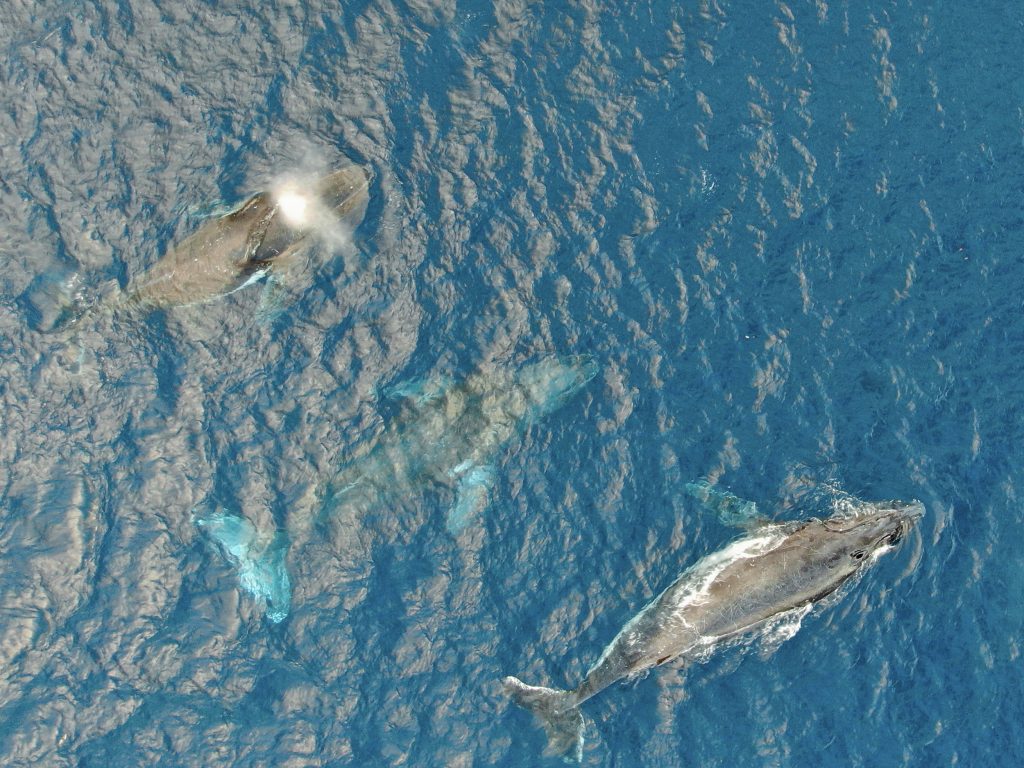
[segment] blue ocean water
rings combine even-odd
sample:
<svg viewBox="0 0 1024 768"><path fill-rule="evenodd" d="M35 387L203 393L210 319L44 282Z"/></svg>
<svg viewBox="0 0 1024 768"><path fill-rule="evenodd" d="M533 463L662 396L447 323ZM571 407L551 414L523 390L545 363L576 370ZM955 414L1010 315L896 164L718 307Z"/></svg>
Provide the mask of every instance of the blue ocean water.
<svg viewBox="0 0 1024 768"><path fill-rule="evenodd" d="M1022 439L1024 78L1019 77L1024 10L1011 3L660 3L391 2L272 4L100 0L65 4L8 3L0 11L0 759L10 766L528 766L546 764L543 733L501 694L501 676L574 686L621 626L686 567L736 536L681 492L685 482L708 476L779 520L813 514L828 488L867 498L920 498L928 513L911 538L771 654L733 647L690 669L664 668L587 702L587 766L865 766L1020 765L1024 760L1021 628ZM429 486L359 527L368 559L356 578L327 558L302 564L289 619L275 626L193 520L194 509L226 508L271 529L315 508L319 486L397 417L382 393L403 383L522 366L551 354L592 354L601 371L579 396L528 428L499 455L489 508L457 538L443 525L451 494ZM40 333L47 297L69 281L85 295L137 275L211 214L297 168L328 170L349 159L371 169L370 206L350 249L317 265L289 310L269 324L254 321L259 291L245 289L216 303L88 324L71 344Z"/></svg>

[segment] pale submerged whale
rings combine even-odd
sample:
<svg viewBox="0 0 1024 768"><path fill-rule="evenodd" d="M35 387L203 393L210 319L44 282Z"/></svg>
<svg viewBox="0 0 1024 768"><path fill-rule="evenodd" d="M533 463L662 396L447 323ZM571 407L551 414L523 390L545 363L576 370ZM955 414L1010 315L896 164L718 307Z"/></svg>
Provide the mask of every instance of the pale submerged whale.
<svg viewBox="0 0 1024 768"><path fill-rule="evenodd" d="M123 291L119 290L97 302L87 303L79 297L70 301L54 330L73 325L100 310L111 312L127 309L158 309L204 303L220 298L266 277L268 283L261 301L261 310L271 314L287 289L287 275L301 267L301 258L315 236L331 244L347 237L361 221L367 208L369 176L362 167L351 165L309 182L287 181L255 195L228 214L206 221L198 230L174 246L145 272L133 279Z"/></svg>
<svg viewBox="0 0 1024 768"><path fill-rule="evenodd" d="M794 622L787 637L795 632L803 615L818 601L831 594L900 541L925 511L921 502L847 502L840 513L828 518L759 526L725 548L699 560L622 628L577 688L568 691L528 685L513 676L503 679L505 690L516 703L532 711L546 730L548 742L547 752L580 762L582 757L584 722L579 705L620 679L632 677L674 659L685 663L703 659L724 641L745 636L753 637L787 620ZM704 502L716 504L724 519L739 520L739 511L755 515L754 505L700 483L688 486L688 490Z"/></svg>
<svg viewBox="0 0 1024 768"><path fill-rule="evenodd" d="M565 404L598 373L596 361L584 356L549 357L516 370L499 367L477 373L456 386L441 382L401 387L394 395L404 398L403 412L366 451L349 462L325 487L320 515L289 519L287 532L264 533L242 517L222 512L197 520L220 544L227 557L238 567L242 589L269 603L267 615L274 623L285 619L290 608L290 578L286 563L288 550L293 552L312 536L318 523L327 525L342 512L349 521L371 514L390 513L405 499L416 497L431 485L449 488L454 498L445 521L451 534L458 535L488 504L496 476L495 464L503 450L533 422Z"/></svg>

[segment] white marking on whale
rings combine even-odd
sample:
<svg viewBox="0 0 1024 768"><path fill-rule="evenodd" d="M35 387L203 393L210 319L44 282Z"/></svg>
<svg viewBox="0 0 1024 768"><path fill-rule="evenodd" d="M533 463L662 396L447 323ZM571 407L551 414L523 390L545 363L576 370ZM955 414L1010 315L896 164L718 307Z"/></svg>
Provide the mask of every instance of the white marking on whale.
<svg viewBox="0 0 1024 768"><path fill-rule="evenodd" d="M621 678L632 677L674 659L686 663L702 660L726 641L745 636L770 635L766 642L779 643L795 634L804 615L816 604L895 546L923 513L921 502L892 502L858 503L853 514L846 512L826 519L764 526L698 561L622 627L577 688L568 691L529 685L512 676L503 680L506 691L516 703L532 711L548 733L548 752L579 762L582 758L584 722L578 706ZM719 502L731 515L737 498L711 490L706 484L687 488L705 502Z"/></svg>

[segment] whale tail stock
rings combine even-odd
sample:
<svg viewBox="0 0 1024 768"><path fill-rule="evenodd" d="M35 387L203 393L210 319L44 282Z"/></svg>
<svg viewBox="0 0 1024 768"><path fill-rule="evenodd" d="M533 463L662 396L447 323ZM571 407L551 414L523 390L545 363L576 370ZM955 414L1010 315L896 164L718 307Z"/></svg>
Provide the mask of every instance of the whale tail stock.
<svg viewBox="0 0 1024 768"><path fill-rule="evenodd" d="M576 703L573 692L536 686L527 685L515 677L509 676L502 681L506 692L516 704L531 711L543 726L548 738L546 753L553 755L562 755L566 761L582 762L582 755L584 722L582 714Z"/></svg>
<svg viewBox="0 0 1024 768"><path fill-rule="evenodd" d="M242 517L219 511L209 516L195 519L195 523L208 531L211 537L220 545L228 559L238 569L240 586L254 597L268 601L266 617L276 624L283 621L290 609L290 581L285 560L288 549L287 537L280 531L269 536L258 531L252 523Z"/></svg>

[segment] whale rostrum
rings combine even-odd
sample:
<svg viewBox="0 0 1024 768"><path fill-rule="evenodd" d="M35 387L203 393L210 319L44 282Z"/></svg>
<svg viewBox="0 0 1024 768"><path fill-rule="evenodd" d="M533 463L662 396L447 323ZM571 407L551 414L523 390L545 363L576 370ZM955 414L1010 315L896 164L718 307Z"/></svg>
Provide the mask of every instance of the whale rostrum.
<svg viewBox="0 0 1024 768"><path fill-rule="evenodd" d="M921 502L847 502L841 512L830 517L793 523L760 525L721 550L700 559L624 625L576 689L563 690L527 685L514 676L503 679L505 690L516 703L532 711L548 735L547 752L578 762L582 759L584 721L578 706L615 682L673 660L685 663L703 659L726 640L756 635L789 618L796 622L789 635L795 632L804 613L896 545L925 511ZM737 523L737 509L745 508L747 524L757 515L754 505L700 483L687 485L688 491L707 504L715 504L723 518Z"/></svg>

